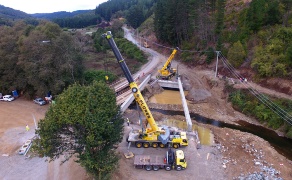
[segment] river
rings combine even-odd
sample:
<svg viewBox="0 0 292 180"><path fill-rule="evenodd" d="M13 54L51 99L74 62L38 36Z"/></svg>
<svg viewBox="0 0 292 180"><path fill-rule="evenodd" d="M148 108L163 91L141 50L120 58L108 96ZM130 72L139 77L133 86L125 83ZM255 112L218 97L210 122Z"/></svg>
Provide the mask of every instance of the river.
<svg viewBox="0 0 292 180"><path fill-rule="evenodd" d="M250 133L262 138L270 143L270 144L276 151L284 156L292 161L292 139L280 136L274 131L261 126L255 125L241 120L236 122L238 125L222 122L217 120L204 117L200 115L194 113L190 113L191 119L199 123L208 124L218 127L234 129ZM177 104L181 101L180 96L178 91L165 90L161 93L155 95L150 98L150 102L162 104ZM185 116L183 111L172 111L156 109L151 109L152 112L158 112L167 115L178 115Z"/></svg>

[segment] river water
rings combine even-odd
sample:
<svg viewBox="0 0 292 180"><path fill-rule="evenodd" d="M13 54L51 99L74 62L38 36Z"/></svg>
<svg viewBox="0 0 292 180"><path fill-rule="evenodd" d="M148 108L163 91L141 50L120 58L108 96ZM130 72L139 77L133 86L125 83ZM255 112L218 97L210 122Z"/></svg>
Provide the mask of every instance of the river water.
<svg viewBox="0 0 292 180"><path fill-rule="evenodd" d="M190 113L191 119L204 124L209 124L218 127L234 129L253 134L264 139L269 142L271 146L273 146L275 150L287 158L292 160L292 139L280 136L275 132L269 129L259 126L243 121L237 121L238 125L231 124L204 117L194 113ZM150 98L150 102L154 103L163 104L181 104L181 100L180 95L178 91L164 90L161 94L157 94ZM212 144L212 132L200 127L192 127L197 130L202 144ZM155 111L167 115L179 115L184 116L184 111L171 111L155 109L151 109L151 111ZM169 120L162 122L166 125L171 125L185 129L186 129L185 122L178 123L174 120Z"/></svg>

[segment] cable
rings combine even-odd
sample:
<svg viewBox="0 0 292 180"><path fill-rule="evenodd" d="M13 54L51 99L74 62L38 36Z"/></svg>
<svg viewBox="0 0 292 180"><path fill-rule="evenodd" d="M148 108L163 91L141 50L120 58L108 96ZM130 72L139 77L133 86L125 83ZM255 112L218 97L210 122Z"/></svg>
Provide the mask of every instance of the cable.
<svg viewBox="0 0 292 180"><path fill-rule="evenodd" d="M285 121L291 125L292 125L292 119L291 115L284 110L272 101L267 98L267 97L263 95L255 89L251 83L247 83L249 86L246 85L246 83L242 83L250 92L266 106L279 116ZM243 77L237 73L235 69L227 60L222 54L223 53L220 53L220 57L222 57L222 62L224 63L225 67L227 67L231 73L233 73L238 79L241 78L243 79Z"/></svg>
<svg viewBox="0 0 292 180"><path fill-rule="evenodd" d="M289 124L292 125L292 117L291 115L276 104L258 91L254 88L252 84L248 82L244 83L241 82L251 93L252 94L267 107L269 108L280 117ZM237 79L243 79L245 78L238 73L237 73L235 68L228 62L227 58L225 58L223 54L219 51L219 56L222 61L224 65L236 78ZM168 49L174 49L171 47L165 46L161 44L151 41L148 39L140 36L136 36L136 35L132 33L132 36L139 38L158 46L159 47L165 48ZM199 51L187 50L179 49L179 51L184 52L202 53L203 52L214 52L215 54L215 51Z"/></svg>

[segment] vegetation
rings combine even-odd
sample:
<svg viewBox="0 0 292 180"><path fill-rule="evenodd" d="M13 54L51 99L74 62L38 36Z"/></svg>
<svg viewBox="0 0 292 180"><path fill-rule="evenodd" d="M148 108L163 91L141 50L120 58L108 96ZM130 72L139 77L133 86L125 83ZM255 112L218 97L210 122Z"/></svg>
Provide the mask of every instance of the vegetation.
<svg viewBox="0 0 292 180"><path fill-rule="evenodd" d="M171 44L176 46L181 45L183 41L189 41L191 36L191 32L192 26L188 26L190 25L190 19L189 15L191 6L189 6L188 1L179 1L181 0L170 1L158 0L157 3L155 11L154 25L156 37L160 40L164 42L167 42Z"/></svg>
<svg viewBox="0 0 292 180"><path fill-rule="evenodd" d="M124 121L121 116L119 108L116 104L115 92L101 81L95 82L88 86L82 86L75 84L71 86L57 97L56 104L50 107L44 119L40 120L36 134L40 137L37 141L37 149L38 153L53 160L63 156L68 160L71 156L76 156L80 165L84 167L89 173L93 174L96 178L103 179L110 179L110 173L117 167L118 157L114 150L114 145L118 143L122 140L123 124Z"/></svg>
<svg viewBox="0 0 292 180"><path fill-rule="evenodd" d="M235 67L237 68L244 62L246 55L244 48L240 41L239 41L235 43L234 43L232 47L229 49L228 54L228 59L231 64Z"/></svg>
<svg viewBox="0 0 292 180"><path fill-rule="evenodd" d="M260 31L258 34L261 41L263 45L256 46L255 51L255 55L251 65L258 73L259 77L292 77L292 50L292 28L281 27L277 27L273 29L276 31L272 33L269 31L270 29ZM270 37L268 41L267 37Z"/></svg>
<svg viewBox="0 0 292 180"><path fill-rule="evenodd" d="M126 18L127 16L128 24L134 28L136 28L140 26L148 17L150 17L153 12L152 8L156 0L112 0L101 4L96 8L95 13L99 15L105 19L105 20L110 21L112 17L118 18L125 14Z"/></svg>
<svg viewBox="0 0 292 180"><path fill-rule="evenodd" d="M28 25L24 21L16 23L13 27L5 26L0 26L0 33L1 35L0 40L1 44L0 52L1 56L0 67L0 90L3 94L13 90L19 90L23 94L29 97L38 96L44 96L49 90L55 94L61 93L67 86L75 82L80 82L82 77L83 67L80 41L67 33L63 32L59 26L53 23L43 21L37 26Z"/></svg>
<svg viewBox="0 0 292 180"><path fill-rule="evenodd" d="M74 28L85 28L91 25L95 25L101 23L102 20L100 16L99 15L95 15L94 12L90 12L88 13L81 14L71 17L59 18L55 18L51 20L56 23L61 27Z"/></svg>
<svg viewBox="0 0 292 180"><path fill-rule="evenodd" d="M255 118L261 122L274 129L278 129L284 125L285 126L286 136L290 138L292 138L291 134L292 130L292 127L288 124L278 115L271 108L264 105L261 101L251 94L246 91L239 90L235 90L233 89L229 96L229 100L231 101L234 108L246 114ZM291 109L292 105L292 101L280 99L274 100L270 97L265 96L264 98L267 99L271 100L279 107L287 112L292 116L292 112Z"/></svg>
<svg viewBox="0 0 292 180"><path fill-rule="evenodd" d="M114 74L110 72L108 72L101 70L86 70L84 73L84 77L85 83L83 84L88 85L89 85L93 83L95 81L102 81L108 83L110 83L116 80L117 78L118 77ZM106 75L109 78L107 79L106 80Z"/></svg>

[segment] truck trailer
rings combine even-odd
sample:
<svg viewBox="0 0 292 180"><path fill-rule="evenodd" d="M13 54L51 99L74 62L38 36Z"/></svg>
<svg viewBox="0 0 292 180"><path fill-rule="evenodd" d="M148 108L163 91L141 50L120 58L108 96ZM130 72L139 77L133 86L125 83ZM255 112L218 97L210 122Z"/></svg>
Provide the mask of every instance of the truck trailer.
<svg viewBox="0 0 292 180"><path fill-rule="evenodd" d="M164 169L168 171L174 169L178 171L183 170L181 169L186 169L187 165L187 163L185 159L184 152L181 150L177 150L174 152L170 147L169 149L166 153L166 156L152 155L136 155L134 159L134 164L135 168L137 168L144 169L148 171L152 170L157 171L160 169Z"/></svg>

